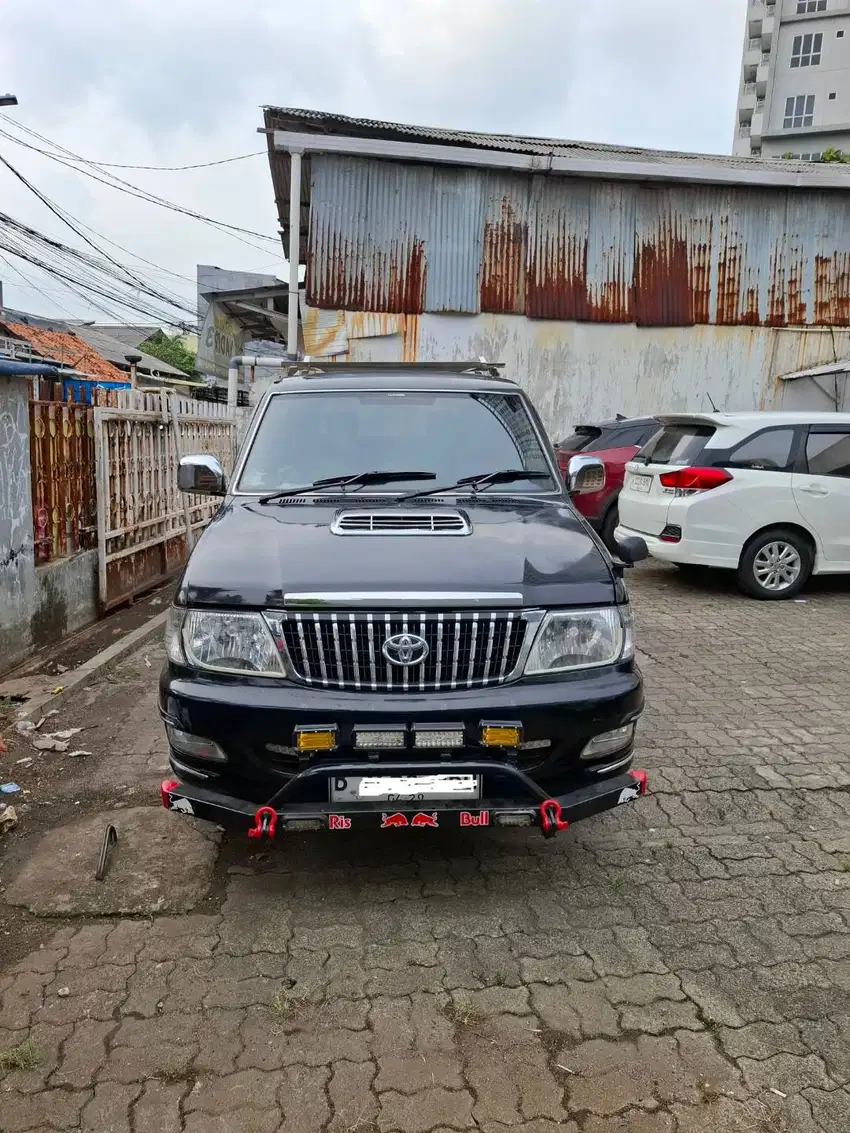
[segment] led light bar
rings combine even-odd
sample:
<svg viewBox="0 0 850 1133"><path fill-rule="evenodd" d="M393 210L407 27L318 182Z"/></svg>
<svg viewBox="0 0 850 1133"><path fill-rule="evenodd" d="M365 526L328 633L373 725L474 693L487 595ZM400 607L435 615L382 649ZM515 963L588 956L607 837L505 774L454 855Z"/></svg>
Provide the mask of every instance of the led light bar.
<svg viewBox="0 0 850 1133"><path fill-rule="evenodd" d="M420 728L414 727L414 744L415 748L447 750L464 747L464 730L462 725L457 726L439 729Z"/></svg>
<svg viewBox="0 0 850 1133"><path fill-rule="evenodd" d="M361 749L404 749L406 745L406 731L402 729L381 728L363 729L355 728L355 747Z"/></svg>

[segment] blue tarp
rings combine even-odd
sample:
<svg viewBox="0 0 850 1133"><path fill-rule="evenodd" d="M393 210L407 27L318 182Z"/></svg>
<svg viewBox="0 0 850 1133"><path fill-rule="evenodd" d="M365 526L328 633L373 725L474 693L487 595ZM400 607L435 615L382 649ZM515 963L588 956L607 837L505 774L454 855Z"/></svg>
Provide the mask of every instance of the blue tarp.
<svg viewBox="0 0 850 1133"><path fill-rule="evenodd" d="M17 376L58 376L58 367L40 363L28 363L14 359L0 358L0 375Z"/></svg>

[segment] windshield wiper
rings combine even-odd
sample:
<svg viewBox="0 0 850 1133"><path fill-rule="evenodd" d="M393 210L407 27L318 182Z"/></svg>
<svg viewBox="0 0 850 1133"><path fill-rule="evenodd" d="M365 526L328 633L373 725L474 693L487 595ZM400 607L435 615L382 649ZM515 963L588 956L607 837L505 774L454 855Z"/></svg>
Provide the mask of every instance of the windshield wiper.
<svg viewBox="0 0 850 1133"><path fill-rule="evenodd" d="M401 501L419 498L467 487L471 488L472 492L476 493L493 485L510 483L525 480L547 480L551 479L549 472L509 469L505 469L487 473L478 474L461 478L452 485L434 488L401 497Z"/></svg>
<svg viewBox="0 0 850 1133"><path fill-rule="evenodd" d="M327 488L343 488L354 485L363 486L397 482L435 480L436 474L428 472L420 472L367 471L357 474L319 479L307 485L280 490L261 497L258 502L264 504L290 496L294 496Z"/></svg>

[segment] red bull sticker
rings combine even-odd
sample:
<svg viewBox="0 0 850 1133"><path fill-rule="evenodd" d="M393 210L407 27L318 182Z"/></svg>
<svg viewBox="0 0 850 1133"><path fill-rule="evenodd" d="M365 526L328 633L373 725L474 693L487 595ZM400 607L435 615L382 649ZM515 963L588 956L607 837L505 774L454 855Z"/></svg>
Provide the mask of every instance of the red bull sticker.
<svg viewBox="0 0 850 1133"><path fill-rule="evenodd" d="M328 824L329 830L347 830L351 828L352 824L351 819L343 815L333 814L328 816Z"/></svg>
<svg viewBox="0 0 850 1133"><path fill-rule="evenodd" d="M438 828L438 816L436 811L429 814L423 813L419 813L414 816L410 823L411 827Z"/></svg>
<svg viewBox="0 0 850 1133"><path fill-rule="evenodd" d="M387 814L382 814L381 829L400 827L405 827L409 825L407 817L402 813Z"/></svg>
<svg viewBox="0 0 850 1133"><path fill-rule="evenodd" d="M484 827L489 826L490 820L490 816L488 811L482 811L477 814L469 812L460 812L460 827Z"/></svg>

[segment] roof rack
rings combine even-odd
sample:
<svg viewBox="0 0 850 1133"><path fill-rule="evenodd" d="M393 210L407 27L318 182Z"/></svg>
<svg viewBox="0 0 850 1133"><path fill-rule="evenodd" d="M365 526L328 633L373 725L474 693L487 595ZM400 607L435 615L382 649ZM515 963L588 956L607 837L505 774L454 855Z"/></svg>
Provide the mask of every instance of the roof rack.
<svg viewBox="0 0 850 1133"><path fill-rule="evenodd" d="M500 372L504 367L505 363L494 363L483 360L458 362L372 362L317 361L307 359L282 367L279 379L297 377L319 377L325 374L340 373L394 373L408 370L420 373L451 373L459 375L479 375L501 380L510 381Z"/></svg>

